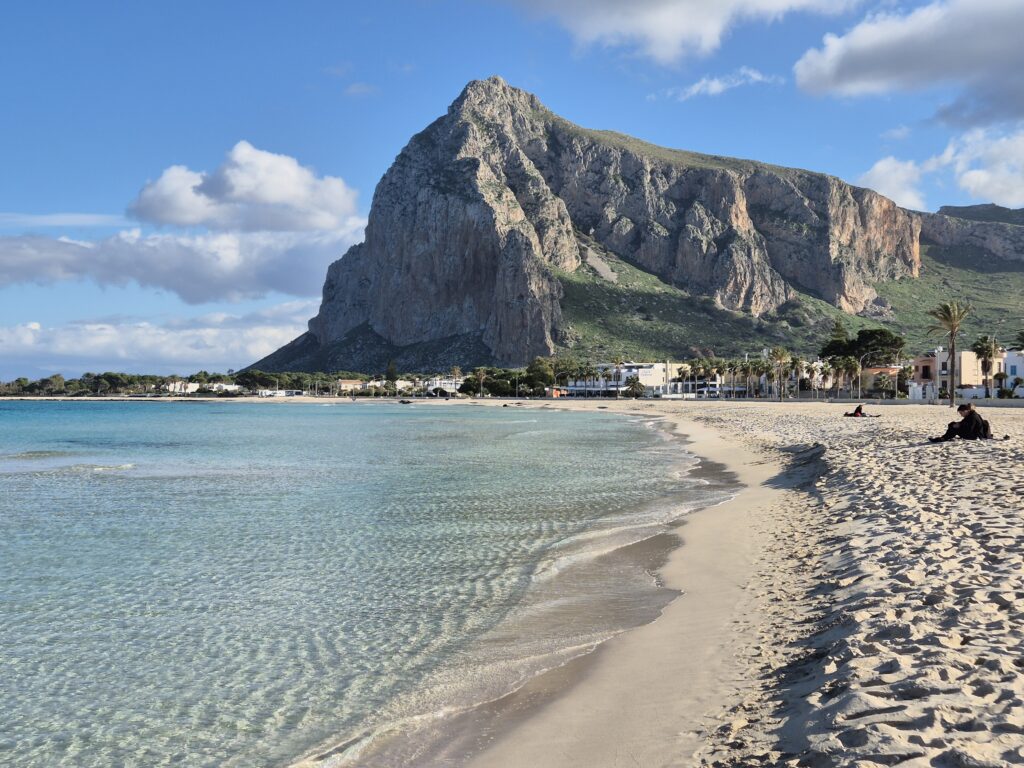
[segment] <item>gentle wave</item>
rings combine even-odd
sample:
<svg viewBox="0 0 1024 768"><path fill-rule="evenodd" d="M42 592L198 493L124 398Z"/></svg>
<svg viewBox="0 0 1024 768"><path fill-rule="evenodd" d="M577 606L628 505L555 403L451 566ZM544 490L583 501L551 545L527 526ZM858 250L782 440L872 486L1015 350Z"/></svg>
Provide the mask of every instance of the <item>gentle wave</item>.
<svg viewBox="0 0 1024 768"><path fill-rule="evenodd" d="M651 619L674 594L658 586L647 564L621 549L656 534L689 509L712 502L723 489L688 477L692 457L642 422L607 414L536 413L510 419L502 409L387 405L372 408L176 405L22 404L6 415L0 444L0 594L0 646L12 662L0 678L0 710L20 713L0 741L0 760L31 768L70 763L85 768L127 763L259 768L284 765L321 744L357 743L378 733L359 753L375 760L382 743L401 753L407 733L437 728L625 629ZM45 446L62 448L60 455L15 459Z"/></svg>

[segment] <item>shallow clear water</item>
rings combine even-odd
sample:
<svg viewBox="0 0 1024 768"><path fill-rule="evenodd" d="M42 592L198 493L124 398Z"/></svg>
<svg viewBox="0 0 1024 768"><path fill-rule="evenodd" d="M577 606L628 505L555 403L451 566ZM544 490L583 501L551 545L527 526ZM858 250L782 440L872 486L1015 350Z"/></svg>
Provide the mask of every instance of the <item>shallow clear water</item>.
<svg viewBox="0 0 1024 768"><path fill-rule="evenodd" d="M687 477L694 459L643 421L608 415L444 406L7 402L0 412L0 763L24 766L284 766L314 748L370 734L376 728L499 696L530 674L637 621L631 614L655 588L643 570L595 568L593 555L652 534L681 513L723 495Z"/></svg>

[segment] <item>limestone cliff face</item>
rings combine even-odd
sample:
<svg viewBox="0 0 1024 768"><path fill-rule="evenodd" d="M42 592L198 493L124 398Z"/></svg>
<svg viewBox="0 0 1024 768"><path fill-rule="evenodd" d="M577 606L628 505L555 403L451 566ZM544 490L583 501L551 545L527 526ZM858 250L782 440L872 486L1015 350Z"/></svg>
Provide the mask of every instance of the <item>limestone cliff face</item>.
<svg viewBox="0 0 1024 768"><path fill-rule="evenodd" d="M371 331L397 348L449 338L478 339L496 363L519 364L552 352L563 334L558 271L571 272L580 266L579 231L627 261L693 293L712 297L720 306L759 315L781 306L799 287L849 312L860 312L875 296L873 282L918 274L920 219L881 196L825 175L659 148L620 135L582 129L552 114L533 96L495 78L471 83L442 117L410 141L380 182L374 196L365 239L329 268L319 314L311 322L301 348L327 347L359 329Z"/></svg>
<svg viewBox="0 0 1024 768"><path fill-rule="evenodd" d="M1002 259L1024 261L1024 226L1015 224L992 221L976 221L947 215L926 213L921 215L922 223L921 237L927 242L946 247L973 249L986 252Z"/></svg>

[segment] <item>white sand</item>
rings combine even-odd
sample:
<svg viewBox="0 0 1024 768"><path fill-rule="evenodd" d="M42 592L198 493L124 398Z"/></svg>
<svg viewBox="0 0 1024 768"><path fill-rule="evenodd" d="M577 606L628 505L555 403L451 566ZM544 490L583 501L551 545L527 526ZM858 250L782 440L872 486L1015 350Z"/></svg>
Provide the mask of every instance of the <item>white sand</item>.
<svg viewBox="0 0 1024 768"><path fill-rule="evenodd" d="M685 591L656 621L606 642L582 682L522 724L506 732L470 766L650 766L666 764L666 759L690 755L702 744L701 721L704 712L717 709L726 690L738 695L736 653L725 652L738 639L732 624L749 610L744 589L753 572L754 556L758 548L752 516L777 493L761 485L779 472L779 467L718 438L712 431L691 423L684 428L703 457L729 465L749 488L728 503L690 515L679 530L683 543L660 573L666 585ZM633 409L637 406L603 403L613 409Z"/></svg>
<svg viewBox="0 0 1024 768"><path fill-rule="evenodd" d="M514 768L634 766L905 766L909 768L956 768L1024 765L1024 409L982 409L998 435L1009 434L1012 440L929 444L924 438L942 433L953 412L942 406L871 407L881 419L843 419L841 405L708 402L575 402L558 407L624 410L668 417L695 440L691 450L736 472L748 489L728 504L695 513L679 529L684 542L661 573L667 585L683 591L657 621L614 638L595 655L581 679L527 717L505 728L470 765ZM535 400L525 407L553 407Z"/></svg>
<svg viewBox="0 0 1024 768"><path fill-rule="evenodd" d="M685 591L656 622L616 638L602 650L592 671L557 700L508 731L473 762L473 766L861 766L1000 766L1024 763L1024 487L1024 409L989 409L983 413L1010 441L927 443L952 418L949 408L922 406L878 407L879 419L843 419L847 405L709 403L635 403L637 411L668 414L695 438L694 451L735 469L750 489L730 504L696 513L681 529L685 542L663 573L667 583Z"/></svg>

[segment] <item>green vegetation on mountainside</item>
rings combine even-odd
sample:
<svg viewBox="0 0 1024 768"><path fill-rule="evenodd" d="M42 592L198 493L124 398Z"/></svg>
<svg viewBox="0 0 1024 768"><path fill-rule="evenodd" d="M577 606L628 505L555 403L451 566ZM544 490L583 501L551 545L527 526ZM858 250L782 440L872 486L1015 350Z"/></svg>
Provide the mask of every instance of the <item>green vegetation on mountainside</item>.
<svg viewBox="0 0 1024 768"><path fill-rule="evenodd" d="M825 175L799 169L789 168L746 159L721 156L664 147L627 135L613 131L592 129L582 127L549 112L542 117L560 126L568 132L591 140L597 143L607 145L680 168L692 168L736 171L742 173L751 173L757 170L768 170L778 175L785 177L803 173L820 176Z"/></svg>
<svg viewBox="0 0 1024 768"><path fill-rule="evenodd" d="M895 318L881 321L848 315L819 299L802 293L775 312L757 319L717 307L711 299L692 295L602 250L598 253L617 275L617 283L604 279L585 264L573 274L558 273L565 294L561 304L569 335L567 346L576 357L606 360L616 356L641 360L678 359L710 354L731 358L781 344L799 355L814 356L827 338L836 318L840 318L853 336L859 329L884 327L907 337L909 354L925 350L941 343L938 336L927 333L933 322L926 311L950 299L968 300L976 309L965 327L968 339L987 333L1008 342L1024 324L1024 263L1007 262L987 255L923 246L921 277L878 284L879 295L891 303Z"/></svg>
<svg viewBox="0 0 1024 768"><path fill-rule="evenodd" d="M877 285L878 294L891 303L897 317L885 326L906 336L911 349L925 349L942 344L938 335L928 335L927 329L935 322L926 312L942 302L958 299L970 303L974 309L965 324L965 338L972 340L980 335L991 334L1004 343L1010 342L1024 325L1024 263L1000 259L984 252L970 249L955 249L923 244L921 273L918 279L905 279Z"/></svg>
<svg viewBox="0 0 1024 768"><path fill-rule="evenodd" d="M939 213L953 217L981 222L997 222L1018 225L1024 225L1024 209L1012 209L993 204L985 204L969 206L944 206L939 209Z"/></svg>
<svg viewBox="0 0 1024 768"><path fill-rule="evenodd" d="M559 273L565 296L561 303L573 355L602 360L618 356L642 360L679 359L703 355L740 356L746 353L757 354L764 348L783 344L802 354L814 354L831 329L835 317L842 317L852 331L878 325L859 318L850 318L824 302L807 296L801 296L782 307L779 312L757 318L717 307L711 299L692 295L602 250L600 255L617 275L617 283L606 280L585 264L574 273Z"/></svg>

